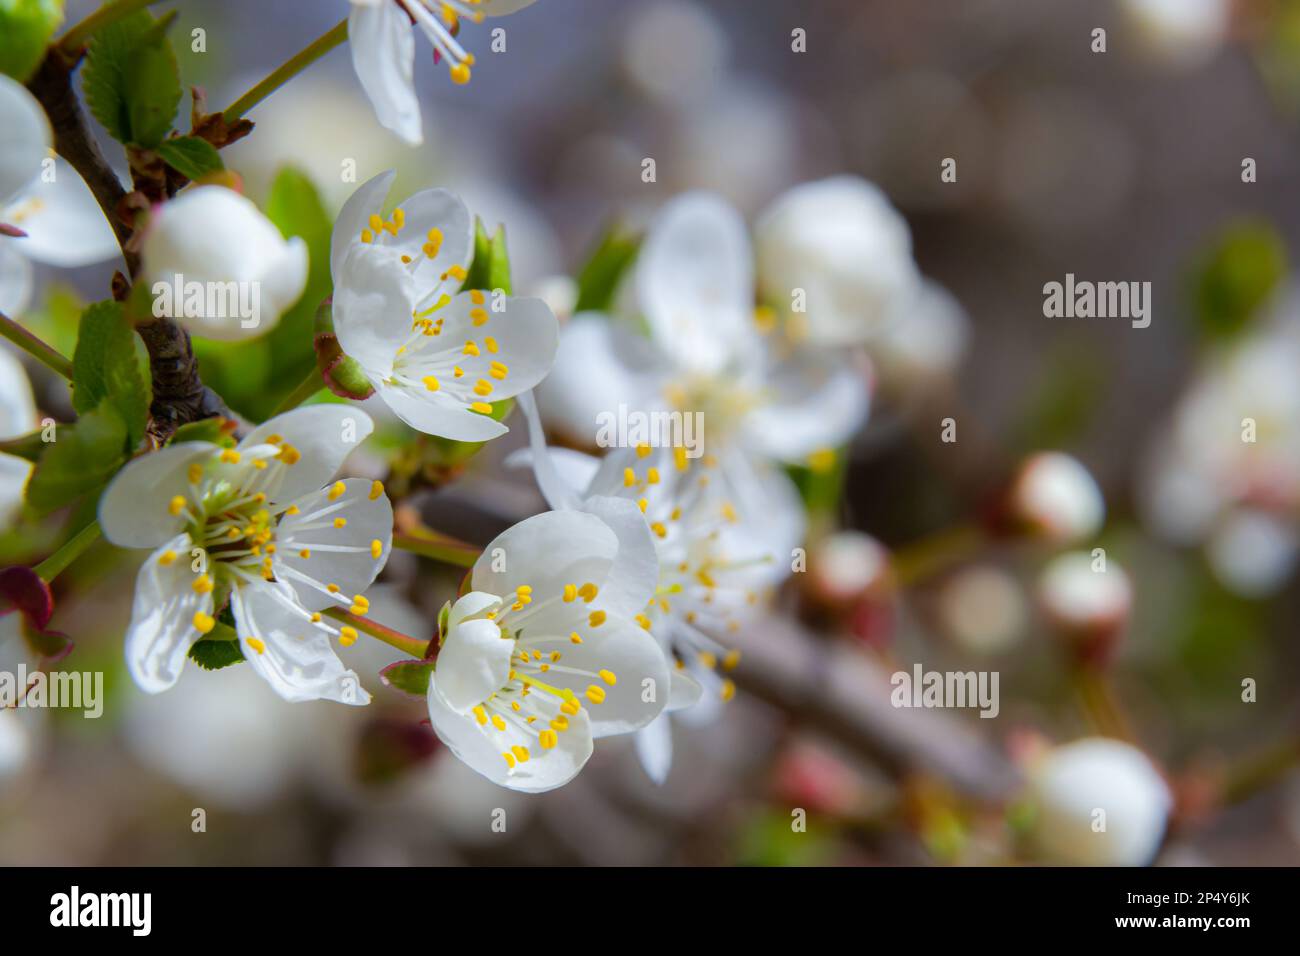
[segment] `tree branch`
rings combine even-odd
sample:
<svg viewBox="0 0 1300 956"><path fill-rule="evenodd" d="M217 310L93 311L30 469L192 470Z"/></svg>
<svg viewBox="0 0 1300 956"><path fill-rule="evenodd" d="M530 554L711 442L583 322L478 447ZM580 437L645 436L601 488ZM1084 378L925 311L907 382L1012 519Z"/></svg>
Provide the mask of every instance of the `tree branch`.
<svg viewBox="0 0 1300 956"><path fill-rule="evenodd" d="M71 81L80 59L79 55L66 56L56 47L51 49L28 86L45 109L54 131L56 151L81 175L95 197L117 237L129 276L134 280L140 268L139 254L134 248L134 225L130 215L130 197L97 145ZM136 326L150 357L153 388L149 434L161 445L181 424L219 415L230 417L231 413L220 396L202 383L189 334L169 318L160 318ZM127 284L115 280L115 296L125 298Z"/></svg>

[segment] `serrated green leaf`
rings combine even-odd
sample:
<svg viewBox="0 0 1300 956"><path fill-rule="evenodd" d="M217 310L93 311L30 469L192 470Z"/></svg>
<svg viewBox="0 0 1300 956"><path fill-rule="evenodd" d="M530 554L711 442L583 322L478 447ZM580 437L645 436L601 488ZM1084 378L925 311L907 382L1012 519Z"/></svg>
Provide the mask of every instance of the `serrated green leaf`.
<svg viewBox="0 0 1300 956"><path fill-rule="evenodd" d="M0 72L26 83L44 56L47 43L64 19L64 0L0 0Z"/></svg>
<svg viewBox="0 0 1300 956"><path fill-rule="evenodd" d="M174 12L159 20L142 10L106 26L95 35L88 48L83 74L83 85L88 106L95 117L117 141L151 148L156 147L171 129L181 97L178 66L166 30L175 16Z"/></svg>
<svg viewBox="0 0 1300 956"><path fill-rule="evenodd" d="M118 411L126 427L130 444L134 446L143 436L148 417L151 398L147 367L140 359L137 336L127 320L121 303L110 300L91 304L82 315L77 344L73 359L73 407L80 415L89 412L106 400Z"/></svg>
<svg viewBox="0 0 1300 956"><path fill-rule="evenodd" d="M607 232L577 277L578 291L575 312L592 311L607 312L613 304L615 293L623 277L634 261L639 249L640 239L612 227Z"/></svg>
<svg viewBox="0 0 1300 956"><path fill-rule="evenodd" d="M97 407L81 416L75 424L59 426L55 440L49 444L36 466L27 485L27 501L39 513L48 513L99 487L109 479L126 460L127 427L121 416L108 399Z"/></svg>
<svg viewBox="0 0 1300 956"><path fill-rule="evenodd" d="M239 640L204 638L192 644L187 656L204 670L218 670L245 660Z"/></svg>
<svg viewBox="0 0 1300 956"><path fill-rule="evenodd" d="M512 293L510 265L505 235L504 226L498 226L497 230L490 238L482 221L476 217L474 243L474 256L460 291L474 290L493 291L500 289L507 295Z"/></svg>
<svg viewBox="0 0 1300 956"><path fill-rule="evenodd" d="M219 172L225 168L219 152L208 141L196 136L183 136L177 138L167 139L158 145L157 150L167 164L190 180L197 180L212 173Z"/></svg>

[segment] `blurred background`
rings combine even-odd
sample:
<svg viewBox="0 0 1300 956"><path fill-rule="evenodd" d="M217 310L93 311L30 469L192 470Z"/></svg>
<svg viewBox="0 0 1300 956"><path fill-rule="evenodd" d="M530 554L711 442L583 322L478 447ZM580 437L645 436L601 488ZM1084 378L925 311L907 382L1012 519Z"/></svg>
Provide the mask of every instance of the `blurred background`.
<svg viewBox="0 0 1300 956"><path fill-rule="evenodd" d="M1015 783L985 785L951 766L1005 761L1012 781L1025 754L1092 733L1041 578L1051 550L985 543L884 598L873 587L875 542L901 553L972 520L1029 452L1067 450L1094 474L1108 504L1102 545L1132 583L1111 627L1110 694L1175 795L1175 807L1158 862L1173 864L1300 864L1296 620L1300 590L1293 570L1300 499L1300 303L1289 266L1300 230L1300 2L1243 0L1189 22L1162 5L1088 0L825 0L797 5L774 0L542 0L506 21L507 55L490 55L486 28L462 36L480 62L468 87L455 87L416 43L426 145L411 150L378 125L340 48L250 113L257 129L225 157L260 202L286 165L307 174L333 213L354 187L340 172L352 160L358 182L396 167L396 195L447 185L489 224L506 223L517 293L545 294L563 313L569 285L612 222L638 229L673 195L694 187L720 191L750 219L796 183L847 172L875 182L909 222L917 265L957 300L948 320L879 355L871 420L849 451L835 523L872 537L821 536L779 605L807 645L842 668L998 670L1002 710L994 721L960 710L933 724L906 710L844 717L861 732L814 726L778 692L739 693L714 720L678 736L672 775L658 788L645 777L627 740L608 740L574 784L540 797L499 790L439 749L418 725L422 707L378 686L371 708L284 704L243 667L207 673L190 666L177 689L155 698L139 693L122 670L121 639L137 557L100 545L58 580L56 628L77 641L66 668L105 670L108 700L99 721L55 710L0 713L0 864L910 864L1031 862ZM346 14L344 0L180 0L174 36L206 30L206 52L180 49L182 76L221 107ZM499 468L519 429L420 505L429 524L478 544L542 505L528 476ZM1069 274L1098 281L1151 281L1152 323L1043 317L1043 285ZM374 604L379 622L424 636L460 578L395 554ZM67 349L81 303L103 295L111 267L44 274L29 325ZM271 354L235 362L201 345L204 377L239 410L254 416L279 371ZM20 523L3 537L5 564L41 556L57 531ZM70 418L64 385L30 367L40 409ZM352 652L363 678L394 658L364 640ZM746 636L752 642L790 640L785 622ZM1258 418L1258 442L1241 443L1242 418ZM956 444L937 440L945 416L959 423ZM791 831L792 808L808 810L808 832ZM940 162L957 158L957 181L941 182ZM657 182L641 181L644 157L656 159ZM794 29L806 30L807 53L791 52ZM69 23L96 5L70 1ZM1245 678L1257 682L1257 700L1242 702ZM492 831L494 810L506 811L506 833Z"/></svg>

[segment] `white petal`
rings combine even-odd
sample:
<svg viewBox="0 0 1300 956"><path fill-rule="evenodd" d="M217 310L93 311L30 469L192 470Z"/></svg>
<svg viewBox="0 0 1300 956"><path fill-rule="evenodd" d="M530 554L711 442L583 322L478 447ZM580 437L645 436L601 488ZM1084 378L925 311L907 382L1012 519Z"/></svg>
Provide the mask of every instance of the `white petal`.
<svg viewBox="0 0 1300 956"><path fill-rule="evenodd" d="M451 628L438 654L436 669L438 674L437 693L448 707L463 714L485 701L507 683L515 642L502 637L501 627L491 620L480 618L462 622Z"/></svg>
<svg viewBox="0 0 1300 956"><path fill-rule="evenodd" d="M361 84L372 104L380 123L412 146L422 143L421 116L413 78L415 41L410 20L397 3L382 3L377 5L353 5L349 18L349 38L354 68Z"/></svg>
<svg viewBox="0 0 1300 956"><path fill-rule="evenodd" d="M670 670L670 677L671 683L669 700L665 710L671 712L688 709L700 701L703 695L703 685L684 669L673 666Z"/></svg>
<svg viewBox="0 0 1300 956"><path fill-rule="evenodd" d="M669 667L659 644L649 632L629 620L611 617L598 627L581 627L582 644L569 646L562 654L561 664L597 673L602 670L610 671L616 678L615 684L577 674L564 673L559 667L552 667L544 677L556 687L572 689L582 700L583 707L589 714L593 736L597 738L631 732L645 726L663 711L669 699L671 688ZM605 693L602 703L590 703L584 695L591 685L599 686ZM652 690L653 701L644 700L648 690Z"/></svg>
<svg viewBox="0 0 1300 956"><path fill-rule="evenodd" d="M46 114L34 96L21 83L0 73L0 128L5 131L0 143L0 206L4 205L40 174L42 161L47 155L52 143L52 134Z"/></svg>
<svg viewBox="0 0 1300 956"><path fill-rule="evenodd" d="M595 515L579 512L545 512L524 520L498 535L484 550L472 572L473 589L503 596L512 595L520 584L533 588L535 602L562 592L567 583L603 582L618 550L618 540L607 524ZM503 566L503 570L495 570L494 565Z"/></svg>
<svg viewBox="0 0 1300 956"><path fill-rule="evenodd" d="M127 630L125 646L127 667L135 683L146 692L157 693L173 686L178 678L189 649L203 634L193 624L196 613L213 614L212 592L198 593L192 588L197 576L192 569L191 549L194 545L188 534L183 533L173 538L146 560L137 575L131 620ZM159 559L170 552L172 558L165 564Z"/></svg>
<svg viewBox="0 0 1300 956"><path fill-rule="evenodd" d="M172 499L179 495L193 502L192 489L186 473L190 464L212 458L220 452L218 446L205 442L186 442L165 447L156 452L140 456L127 464L115 477L101 497L98 508L99 519L105 538L119 547L157 547L177 534L191 520L183 513L175 515L169 510Z"/></svg>
<svg viewBox="0 0 1300 956"><path fill-rule="evenodd" d="M73 167L61 158L57 158L53 170L53 182L38 178L11 208L0 213L0 221L10 221L28 234L19 241L22 253L34 261L65 268L78 267L108 260L120 255L117 239L94 195Z"/></svg>
<svg viewBox="0 0 1300 956"><path fill-rule="evenodd" d="M657 552L645 518L636 504L627 499L599 496L591 496L583 502L581 509L600 518L615 533L618 549L594 606L605 609L609 614L629 619L642 612L653 595L658 579L659 564Z"/></svg>
<svg viewBox="0 0 1300 956"><path fill-rule="evenodd" d="M21 512L27 482L34 468L32 463L12 455L0 454L0 532L7 531Z"/></svg>
<svg viewBox="0 0 1300 956"><path fill-rule="evenodd" d="M729 572L728 581L737 587L746 579L753 588L778 582L791 574L791 550L802 543L806 530L806 517L802 500L793 482L783 470L737 449L721 457L722 485L739 518L736 522L726 524L721 530L717 547L734 560L759 560L745 572Z"/></svg>
<svg viewBox="0 0 1300 956"><path fill-rule="evenodd" d="M270 498L275 502L287 502L320 488L336 474L349 454L358 447L373 430L373 422L367 413L354 405L328 403L301 407L276 416L254 429L238 445L241 450L266 443L268 437L278 435L302 454L296 464L287 467L278 489Z"/></svg>
<svg viewBox="0 0 1300 956"><path fill-rule="evenodd" d="M546 442L539 413L533 394L528 392L520 395L518 400L528 426L530 447L526 449L520 449L508 456L505 463L510 467L520 464L530 464L541 492L551 508L557 510L575 508L599 467L599 460L586 454L562 448L549 448Z"/></svg>
<svg viewBox="0 0 1300 956"><path fill-rule="evenodd" d="M458 441L486 441L507 433L509 428L486 415L471 410L450 400L441 401L412 389L381 384L378 389L379 395L399 418L418 431Z"/></svg>
<svg viewBox="0 0 1300 956"><path fill-rule="evenodd" d="M242 650L249 663L282 698L291 701L326 699L353 705L366 705L371 700L355 672L345 667L330 642L328 632L310 622L306 611L297 606L293 591L286 584L267 582L240 586L232 593L231 602ZM261 647L253 645L250 640L260 641Z"/></svg>
<svg viewBox="0 0 1300 956"><path fill-rule="evenodd" d="M865 421L869 407L869 392L866 383L850 363L834 355L826 358L807 356L785 362L773 369L768 379L769 401L750 412L745 421L746 431L754 447L777 459L789 462L801 462L814 451L843 445Z"/></svg>
<svg viewBox="0 0 1300 956"><path fill-rule="evenodd" d="M536 397L544 422L571 440L595 448L602 414L616 413L620 403L632 408L648 410L654 406L659 387L665 377L663 357L656 355L653 346L602 316L592 313L577 315L564 326L551 372L536 389Z"/></svg>
<svg viewBox="0 0 1300 956"><path fill-rule="evenodd" d="M20 316L30 303L34 286L33 268L30 262L20 251L22 240L8 237L0 237L0 311L12 318Z"/></svg>
<svg viewBox="0 0 1300 956"><path fill-rule="evenodd" d="M670 720L666 715L662 715L635 733L635 749L643 768L654 783L661 785L665 782L671 767L672 757L672 733Z"/></svg>
<svg viewBox="0 0 1300 956"><path fill-rule="evenodd" d="M300 603L310 611L339 604L329 594L301 579L300 574L322 585L335 584L345 598L364 593L386 562L390 552L393 520L391 504L385 493L372 497L373 482L355 478L339 482L345 490L337 498L331 498L335 485L298 501L299 513L283 517L276 529L276 577L281 578L280 567L292 569L285 577L297 593ZM379 557L372 556L375 541L379 543ZM336 527L334 521L341 518L347 523L341 528ZM305 549L309 557L301 557Z"/></svg>
<svg viewBox="0 0 1300 956"><path fill-rule="evenodd" d="M754 301L752 257L744 223L737 211L715 195L691 192L670 203L652 228L639 255L636 275L638 300L657 342L682 368L700 372L716 372L744 350L757 337L752 320Z"/></svg>
<svg viewBox="0 0 1300 956"><path fill-rule="evenodd" d="M353 244L359 244L362 231L368 227L369 217L381 211L396 174L395 170L388 170L375 176L357 188L347 200L338 215L331 236L331 273L337 286L340 282L342 259Z"/></svg>
<svg viewBox="0 0 1300 956"><path fill-rule="evenodd" d="M336 272L332 309L334 329L343 352L360 363L368 376L377 384L389 376L398 350L411 334L411 319L416 296L414 279L393 250L369 244L358 244L347 249Z"/></svg>
<svg viewBox="0 0 1300 956"><path fill-rule="evenodd" d="M38 426L37 412L29 379L22 364L7 345L0 346L0 439L16 438L31 431Z"/></svg>
<svg viewBox="0 0 1300 956"><path fill-rule="evenodd" d="M537 0L485 0L479 5L478 10L488 16L493 17L504 16L518 11L533 4Z"/></svg>
<svg viewBox="0 0 1300 956"><path fill-rule="evenodd" d="M419 191L397 205L404 213L404 224L395 237L382 236L384 247L411 258L415 267L413 273L419 281L421 292L428 293L433 285L441 282L441 276L454 266L464 267L470 262L472 245L472 224L470 214L464 202L456 195L447 190L438 188ZM432 260L424 255L423 247L429 240L430 229L436 229L441 236L437 255Z"/></svg>
<svg viewBox="0 0 1300 956"><path fill-rule="evenodd" d="M438 674L436 670L431 679L427 700L431 723L438 737L456 757L485 777L502 786L525 792L540 792L560 787L574 778L592 754L592 736L585 708L568 719L569 729L557 735L557 747L547 750L531 747L532 758L510 770L497 744L477 726L473 718L464 716L448 707L437 688Z"/></svg>

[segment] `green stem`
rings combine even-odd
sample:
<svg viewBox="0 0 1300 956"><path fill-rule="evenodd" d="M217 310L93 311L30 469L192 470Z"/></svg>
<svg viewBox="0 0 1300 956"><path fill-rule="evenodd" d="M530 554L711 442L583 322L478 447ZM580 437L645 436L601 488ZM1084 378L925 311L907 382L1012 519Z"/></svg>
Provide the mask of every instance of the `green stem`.
<svg viewBox="0 0 1300 956"><path fill-rule="evenodd" d="M37 565L34 569L38 576L47 584L51 582L101 537L101 530L98 520L91 522L83 528L52 555Z"/></svg>
<svg viewBox="0 0 1300 956"><path fill-rule="evenodd" d="M338 608L330 608L323 613L397 649L409 654L416 659L423 659L428 648L429 641L423 641Z"/></svg>
<svg viewBox="0 0 1300 956"><path fill-rule="evenodd" d="M319 370L314 365L305 378L280 403L273 414L278 415L297 407L323 389L325 385Z"/></svg>
<svg viewBox="0 0 1300 956"><path fill-rule="evenodd" d="M0 313L0 335L30 354L51 369L65 378L71 380L73 375L72 362L51 346L47 344L24 327L3 313Z"/></svg>
<svg viewBox="0 0 1300 956"><path fill-rule="evenodd" d="M291 78L347 39L348 24L346 18L291 58L246 93L224 111L223 116L227 123L237 120Z"/></svg>
<svg viewBox="0 0 1300 956"><path fill-rule="evenodd" d="M473 567L481 552L472 546L451 537L428 531L419 534L395 533L392 539L393 547L410 552L429 559L465 568Z"/></svg>
<svg viewBox="0 0 1300 956"><path fill-rule="evenodd" d="M67 54L76 55L83 49L90 38L95 32L160 0L115 0L115 2L107 3L73 27L57 42L61 51Z"/></svg>
<svg viewBox="0 0 1300 956"><path fill-rule="evenodd" d="M959 526L897 549L891 558L895 579L899 587L904 587L917 583L946 568L975 551L986 540L983 533L977 526Z"/></svg>

